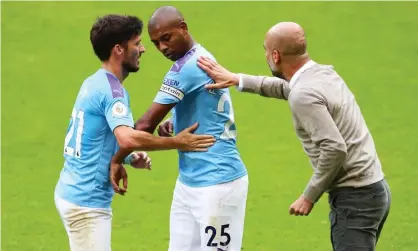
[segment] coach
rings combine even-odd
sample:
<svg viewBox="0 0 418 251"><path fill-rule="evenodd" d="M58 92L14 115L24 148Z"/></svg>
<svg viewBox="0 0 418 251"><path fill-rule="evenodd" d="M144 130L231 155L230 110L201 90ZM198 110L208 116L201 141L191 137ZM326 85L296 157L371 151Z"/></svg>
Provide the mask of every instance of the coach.
<svg viewBox="0 0 418 251"><path fill-rule="evenodd" d="M302 195L290 206L289 213L295 215L308 215L323 193L329 192L331 239L334 251L366 251L374 250L383 226L388 216L391 202L391 195L370 133L355 98L343 80L334 70L332 66L322 65L312 61L308 55L304 31L298 24L290 22L281 22L272 27L266 35L264 44L267 61L274 77L255 76L231 73L220 65L203 57L198 60L198 65L214 79L217 83L206 85L207 89L218 89L236 86L239 91L258 94L262 96L288 100L292 113L295 131L310 159L314 172Z"/></svg>

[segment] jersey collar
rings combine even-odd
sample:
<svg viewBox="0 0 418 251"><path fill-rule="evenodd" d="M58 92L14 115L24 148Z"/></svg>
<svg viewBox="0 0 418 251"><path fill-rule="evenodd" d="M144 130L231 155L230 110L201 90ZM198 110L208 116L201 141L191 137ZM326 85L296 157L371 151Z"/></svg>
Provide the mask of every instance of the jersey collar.
<svg viewBox="0 0 418 251"><path fill-rule="evenodd" d="M317 63L312 60L310 60L304 64L292 77L290 80L289 85L290 89L293 88L293 87L295 83L299 78L301 73L302 73L308 69L312 67Z"/></svg>

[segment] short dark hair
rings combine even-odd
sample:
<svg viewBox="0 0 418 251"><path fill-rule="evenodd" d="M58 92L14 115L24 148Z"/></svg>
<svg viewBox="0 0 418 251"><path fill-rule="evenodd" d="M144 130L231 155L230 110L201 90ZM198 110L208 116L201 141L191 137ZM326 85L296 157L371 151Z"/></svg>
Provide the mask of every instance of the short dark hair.
<svg viewBox="0 0 418 251"><path fill-rule="evenodd" d="M134 36L141 35L143 27L143 21L137 17L133 16L125 15L120 15L113 14L99 17L93 25L90 31L90 40L93 47L94 51L98 58L102 61L108 60L110 57L112 48L117 44L125 45L130 39L132 39Z"/></svg>

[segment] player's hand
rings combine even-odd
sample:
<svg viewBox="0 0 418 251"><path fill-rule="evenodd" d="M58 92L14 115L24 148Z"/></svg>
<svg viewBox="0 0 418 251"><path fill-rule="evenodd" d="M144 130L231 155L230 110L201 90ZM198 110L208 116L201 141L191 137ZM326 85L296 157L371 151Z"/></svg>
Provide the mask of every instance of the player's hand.
<svg viewBox="0 0 418 251"><path fill-rule="evenodd" d="M147 154L146 152L136 152L132 154L131 165L133 167L139 169L146 169L151 170L152 162L151 164L151 159Z"/></svg>
<svg viewBox="0 0 418 251"><path fill-rule="evenodd" d="M314 204L306 199L305 198L302 194L290 207L289 210L290 215L301 216L308 216L312 209Z"/></svg>
<svg viewBox="0 0 418 251"><path fill-rule="evenodd" d="M198 135L192 134L197 128L199 123L195 123L195 124L185 129L176 135L174 138L176 138L178 143L179 143L179 148L177 148L181 151L186 151L203 152L207 151L210 146L214 145L214 144L216 140L212 135Z"/></svg>
<svg viewBox="0 0 418 251"><path fill-rule="evenodd" d="M111 183L115 192L120 194L123 195L127 192L128 182L128 176L126 170L122 164L118 164L113 162L111 162L110 171L110 177ZM123 180L123 187L120 187L119 184L120 180Z"/></svg>
<svg viewBox="0 0 418 251"><path fill-rule="evenodd" d="M158 135L162 137L171 137L173 132L173 122L172 124L171 120L167 120L161 124L158 128Z"/></svg>
<svg viewBox="0 0 418 251"><path fill-rule="evenodd" d="M217 63L213 61L207 57L201 57L199 58L197 63L199 67L207 73L215 82L214 84L209 84L205 85L206 90L207 89L220 89L227 88L231 86L238 85L239 83L239 78L238 74L232 73Z"/></svg>

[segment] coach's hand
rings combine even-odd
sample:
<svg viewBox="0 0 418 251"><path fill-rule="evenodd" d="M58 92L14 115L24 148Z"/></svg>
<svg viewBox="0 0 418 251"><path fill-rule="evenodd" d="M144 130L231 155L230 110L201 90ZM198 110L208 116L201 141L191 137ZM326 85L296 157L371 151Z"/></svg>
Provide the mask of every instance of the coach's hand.
<svg viewBox="0 0 418 251"><path fill-rule="evenodd" d="M137 169L146 169L151 170L152 162L151 164L151 159L147 154L146 152L136 152L132 154L132 158L130 162L131 162L131 166Z"/></svg>
<svg viewBox="0 0 418 251"><path fill-rule="evenodd" d="M289 210L290 215L301 216L308 216L312 209L314 204L303 197L305 196L301 195L290 207Z"/></svg>
<svg viewBox="0 0 418 251"><path fill-rule="evenodd" d="M171 120L167 120L161 124L158 128L158 135L162 137L171 137L173 132L173 122L172 124Z"/></svg>
<svg viewBox="0 0 418 251"><path fill-rule="evenodd" d="M118 164L113 162L111 162L110 173L110 177L111 183L115 192L120 194L123 195L127 192L128 182L128 176L126 170L122 164ZM122 178L123 180L123 187L119 187L119 183Z"/></svg>
<svg viewBox="0 0 418 251"><path fill-rule="evenodd" d="M212 135L200 135L192 134L197 128L199 123L195 123L195 124L185 129L179 133L174 137L178 143L179 147L178 149L181 151L186 151L203 152L207 151L210 146L214 145L214 144L216 140Z"/></svg>
<svg viewBox="0 0 418 251"><path fill-rule="evenodd" d="M198 66L208 74L215 82L214 84L209 84L205 85L206 90L207 89L220 89L227 88L231 86L238 85L239 83L239 78L238 74L232 73L217 63L213 61L207 57L200 57L198 60Z"/></svg>

